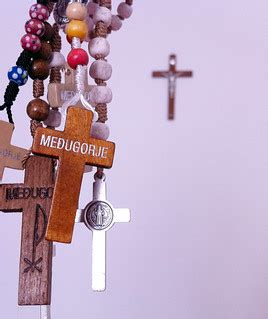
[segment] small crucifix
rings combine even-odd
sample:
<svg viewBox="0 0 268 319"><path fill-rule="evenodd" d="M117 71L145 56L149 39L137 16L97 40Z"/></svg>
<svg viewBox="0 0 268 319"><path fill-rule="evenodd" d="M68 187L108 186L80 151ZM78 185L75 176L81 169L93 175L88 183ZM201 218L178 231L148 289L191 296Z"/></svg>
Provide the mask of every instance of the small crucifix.
<svg viewBox="0 0 268 319"><path fill-rule="evenodd" d="M46 235L47 240L65 243L70 243L72 239L73 230L81 186L85 165L89 165L107 168L111 168L113 163L115 148L115 144L107 141L95 139L90 137L91 126L93 118L93 114L91 111L77 107L69 107L67 113L65 128L63 132L45 128L38 128L35 135L32 149L33 153L47 156L59 159L55 188L52 203L51 212L48 224Z"/></svg>
<svg viewBox="0 0 268 319"><path fill-rule="evenodd" d="M186 77L192 77L194 72L190 71L182 71L176 70L177 59L176 55L172 54L174 55L170 55L169 62L169 70L167 71L154 71L152 74L153 77L158 78L164 78L168 79L169 104L168 113L168 117L169 121L174 119L175 107L176 83L177 78Z"/></svg>
<svg viewBox="0 0 268 319"><path fill-rule="evenodd" d="M130 222L130 209L116 209L107 201L105 175L103 174L102 178L98 178L95 174L95 181L93 185L93 201L88 204L84 210L78 210L76 216L76 222L84 222L87 227L92 231L92 289L95 291L104 291L106 287L106 233L116 222Z"/></svg>
<svg viewBox="0 0 268 319"><path fill-rule="evenodd" d="M26 163L24 184L4 184L0 185L0 210L4 212L22 212L21 252L20 257L19 284L18 305L50 305L51 299L52 254L53 249L52 243L45 240L45 235L53 193L54 184L53 177L53 161L47 158L35 156L31 156Z"/></svg>
<svg viewBox="0 0 268 319"><path fill-rule="evenodd" d="M10 123L4 121L0 121L0 180L1 182L3 176L4 170L7 166L7 168L11 168L19 170L23 170L22 161L22 160L27 152L27 150L22 148L11 145L12 134L13 134L14 129L14 125Z"/></svg>
<svg viewBox="0 0 268 319"><path fill-rule="evenodd" d="M62 107L65 102L73 98L76 93L75 74L75 70L71 69L66 63L65 72L64 70L65 78L65 83L49 83L48 88L48 101L51 107L54 108ZM85 79L84 84L85 90L84 95L86 100L89 101L89 95L90 91L93 86L88 85L88 72L85 72Z"/></svg>

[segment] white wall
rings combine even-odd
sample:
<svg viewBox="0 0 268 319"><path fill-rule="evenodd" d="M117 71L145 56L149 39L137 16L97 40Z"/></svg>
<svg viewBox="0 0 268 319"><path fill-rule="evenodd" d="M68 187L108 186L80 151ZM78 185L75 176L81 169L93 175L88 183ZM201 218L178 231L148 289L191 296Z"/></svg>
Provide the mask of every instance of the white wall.
<svg viewBox="0 0 268 319"><path fill-rule="evenodd" d="M53 319L92 318L163 319L267 319L268 313L268 199L268 154L267 150L268 122L267 86L268 66L268 41L267 1L232 0L172 1L135 1L134 18L125 22L123 30L111 36L112 52L110 60L115 70L111 83L114 93L114 100L110 108L111 139L118 143L114 168L108 174L109 200L117 207L131 207L133 216L131 225L117 225L108 233L108 287L104 294L95 294L90 289L91 235L83 226L77 226L72 246L57 245L57 256L54 262L53 285ZM20 234L20 216L16 214L0 215L0 292L1 318L38 318L38 308L17 308L17 283ZM2 38L0 73L2 78L0 88L2 93L6 84L5 71L13 64L20 50L19 41L31 1L8 1L1 4L0 19ZM167 81L151 79L151 71L167 68L168 54L176 52L180 69L194 69L194 79L178 80L177 90L176 121L167 122ZM14 109L17 126L13 142L26 147L31 145L25 108L31 96L31 89L29 84L20 96ZM91 178L87 175L81 196L81 207L91 199ZM8 170L4 182L22 181L22 174Z"/></svg>

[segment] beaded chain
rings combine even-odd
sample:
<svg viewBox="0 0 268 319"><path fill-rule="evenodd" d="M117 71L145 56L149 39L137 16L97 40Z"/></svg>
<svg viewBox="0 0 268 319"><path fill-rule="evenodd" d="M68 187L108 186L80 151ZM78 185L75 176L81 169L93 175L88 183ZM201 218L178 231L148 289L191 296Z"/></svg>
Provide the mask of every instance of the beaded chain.
<svg viewBox="0 0 268 319"><path fill-rule="evenodd" d="M111 103L113 95L111 90L106 83L111 77L112 73L112 66L107 62L107 58L110 52L110 45L106 38L110 32L119 30L122 26L122 21L130 17L132 13L132 8L133 0L127 0L119 4L117 11L118 15L112 15L111 10L111 0L93 0L87 6L87 12L85 5L79 1L70 3L67 7L66 16L69 22L65 29L68 41L72 44L72 49L67 58L67 62L76 72L76 88L78 93L83 95L84 92L83 83L85 67L89 62L88 54L81 47L81 43L86 40L89 40L88 48L90 56L96 60L90 65L89 73L97 85L92 88L89 95L89 102L95 109L98 114L98 121L92 124L91 136L100 139L107 140L109 136L109 128L106 124L108 117L107 104ZM101 173L103 170L97 170Z"/></svg>
<svg viewBox="0 0 268 319"><path fill-rule="evenodd" d="M18 59L15 66L14 66L9 70L8 75L9 83L5 91L4 98L4 104L0 107L0 111L4 110L6 109L8 117L10 123L14 123L11 108L17 97L21 86L27 83L28 77L28 72L33 59L38 58L34 55L41 49L42 44L41 39L45 40L49 33L49 25L46 21L49 17L50 13L53 9L53 5L50 1L46 0L38 0L36 4L31 7L29 12L31 19L25 23L25 29L27 33L21 38L21 43L23 50Z"/></svg>

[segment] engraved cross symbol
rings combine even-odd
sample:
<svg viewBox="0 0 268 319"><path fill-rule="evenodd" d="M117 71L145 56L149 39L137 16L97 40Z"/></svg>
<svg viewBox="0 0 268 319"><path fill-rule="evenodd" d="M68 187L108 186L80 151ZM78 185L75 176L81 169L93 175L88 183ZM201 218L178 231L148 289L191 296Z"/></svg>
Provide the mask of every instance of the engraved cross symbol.
<svg viewBox="0 0 268 319"><path fill-rule="evenodd" d="M93 112L77 107L69 107L64 132L42 128L38 128L36 132L32 149L35 154L40 154L56 158L59 158L59 163L55 185L55 189L52 202L51 212L48 224L46 235L47 240L69 243L71 242L72 237L76 211L78 207L79 196L84 169L85 165L91 165L106 168L110 168L113 162L115 147L115 143L95 139L90 137L90 132L93 116Z"/></svg>
<svg viewBox="0 0 268 319"><path fill-rule="evenodd" d="M11 145L12 134L13 134L14 129L14 125L4 121L0 121L0 180L1 182L3 176L4 170L5 167L21 170L23 170L22 164L22 160L27 151L26 149L21 148Z"/></svg>
<svg viewBox="0 0 268 319"><path fill-rule="evenodd" d="M164 78L168 79L169 102L168 115L168 119L170 120L174 120L175 106L176 83L177 78L186 77L192 77L194 72L190 71L182 71L176 70L176 67L177 59L176 55L170 55L169 62L169 70L167 71L154 71L152 75L152 76L156 78Z"/></svg>
<svg viewBox="0 0 268 319"><path fill-rule="evenodd" d="M95 291L104 291L106 287L106 233L116 222L130 222L130 209L115 209L106 199L106 189L105 176L101 179L95 175L95 181L93 185L93 201L87 205L85 209L77 211L76 222L84 222L87 227L92 231L92 289Z"/></svg>
<svg viewBox="0 0 268 319"><path fill-rule="evenodd" d="M52 243L45 240L45 233L53 192L53 163L51 159L41 157L33 156L28 159L26 164L24 184L4 184L0 185L0 210L4 212L22 212L22 230L19 279L19 305L49 305L51 300L51 283L52 261Z"/></svg>

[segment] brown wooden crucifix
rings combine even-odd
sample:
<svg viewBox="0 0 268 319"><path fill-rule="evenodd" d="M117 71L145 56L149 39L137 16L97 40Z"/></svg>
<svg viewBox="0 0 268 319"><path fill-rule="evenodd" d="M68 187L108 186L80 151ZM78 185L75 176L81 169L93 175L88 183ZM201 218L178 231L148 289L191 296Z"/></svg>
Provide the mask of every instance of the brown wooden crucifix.
<svg viewBox="0 0 268 319"><path fill-rule="evenodd" d="M20 255L19 288L18 301L19 305L49 305L51 301L52 258L52 242L45 241L45 233L47 225L53 193L53 164L52 159L35 156L31 156L26 163L24 184L4 184L0 185L0 210L6 212L22 212L21 252Z"/></svg>
<svg viewBox="0 0 268 319"><path fill-rule="evenodd" d="M174 55L170 55L169 62L169 70L167 71L154 71L152 74L153 77L158 78L167 78L168 80L169 101L168 116L169 121L174 119L175 109L175 104L176 86L176 82L177 78L186 77L192 77L194 72L190 71L182 71L176 70L177 59L176 55L172 54Z"/></svg>
<svg viewBox="0 0 268 319"><path fill-rule="evenodd" d="M14 129L14 125L4 121L0 121L0 180L1 182L3 175L5 167L6 168L11 168L21 170L23 170L22 161L23 158L27 152L27 150L22 148L11 145L12 134L13 134Z"/></svg>
<svg viewBox="0 0 268 319"><path fill-rule="evenodd" d="M111 142L91 138L90 135L93 113L85 109L78 107L69 107L64 132L42 128L38 128L35 135L32 149L33 153L47 156L59 159L59 163L55 185L55 189L53 197L50 217L46 234L46 239L48 240L66 243L71 243L76 213L78 206L79 196L85 165L91 165L106 168L110 168L113 163L115 144Z"/></svg>
<svg viewBox="0 0 268 319"><path fill-rule="evenodd" d="M76 93L75 74L75 70L71 69L66 63L65 72L65 83L49 83L48 88L48 101L51 107L54 108L62 107L64 103L65 102L71 99ZM85 91L84 95L87 101L89 101L89 93L91 89L93 86L88 85L88 72L85 72Z"/></svg>

